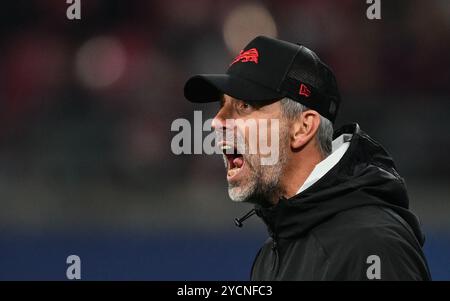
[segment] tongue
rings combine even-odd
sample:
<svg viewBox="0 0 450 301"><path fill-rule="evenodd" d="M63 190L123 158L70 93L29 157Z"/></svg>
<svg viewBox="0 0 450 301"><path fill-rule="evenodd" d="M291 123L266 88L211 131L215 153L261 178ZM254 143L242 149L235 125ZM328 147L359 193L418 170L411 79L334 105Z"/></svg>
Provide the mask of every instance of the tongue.
<svg viewBox="0 0 450 301"><path fill-rule="evenodd" d="M233 161L234 166L238 167L236 168L240 168L242 167L244 162L242 157L240 156L233 159Z"/></svg>

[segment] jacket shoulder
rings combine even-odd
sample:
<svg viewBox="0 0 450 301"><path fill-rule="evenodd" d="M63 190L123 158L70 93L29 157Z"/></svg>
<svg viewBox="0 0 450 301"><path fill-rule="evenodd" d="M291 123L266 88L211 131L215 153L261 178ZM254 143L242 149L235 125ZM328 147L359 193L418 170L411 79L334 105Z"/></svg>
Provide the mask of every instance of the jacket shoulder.
<svg viewBox="0 0 450 301"><path fill-rule="evenodd" d="M362 206L340 212L326 222L315 228L312 233L320 243L328 256L328 268L326 278L330 280L367 280L371 279L390 280L428 280L429 276L427 265L420 246L412 232L395 217L384 208L377 206Z"/></svg>

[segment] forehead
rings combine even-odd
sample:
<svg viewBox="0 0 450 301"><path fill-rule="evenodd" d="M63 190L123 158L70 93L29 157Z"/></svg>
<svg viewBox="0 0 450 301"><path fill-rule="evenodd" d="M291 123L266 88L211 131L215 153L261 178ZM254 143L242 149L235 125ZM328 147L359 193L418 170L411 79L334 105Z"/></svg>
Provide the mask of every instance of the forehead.
<svg viewBox="0 0 450 301"><path fill-rule="evenodd" d="M251 105L256 108L261 108L267 106L275 105L276 106L280 104L280 99L271 100L259 101L251 101L243 99L238 99L226 94L222 94L220 100L221 104L225 104L227 102L231 103L236 102L244 102Z"/></svg>
<svg viewBox="0 0 450 301"><path fill-rule="evenodd" d="M245 100L240 100L231 96L230 96L226 94L222 94L219 101L220 102L220 106L222 107L227 104L231 105L237 102L245 102Z"/></svg>
<svg viewBox="0 0 450 301"><path fill-rule="evenodd" d="M221 97L220 101L222 102L231 101L237 101L239 100L235 98L226 94L222 94Z"/></svg>

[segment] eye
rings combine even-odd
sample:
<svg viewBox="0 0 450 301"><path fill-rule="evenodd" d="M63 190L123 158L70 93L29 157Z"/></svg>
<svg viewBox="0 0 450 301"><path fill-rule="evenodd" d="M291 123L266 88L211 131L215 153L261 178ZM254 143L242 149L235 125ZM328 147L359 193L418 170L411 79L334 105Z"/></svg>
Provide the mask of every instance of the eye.
<svg viewBox="0 0 450 301"><path fill-rule="evenodd" d="M235 105L235 110L236 110L238 114L243 115L250 114L254 109L254 107L250 103L240 100L239 100L234 103Z"/></svg>
<svg viewBox="0 0 450 301"><path fill-rule="evenodd" d="M252 107L249 103L243 102L241 102L239 106L242 110L247 110L251 108Z"/></svg>

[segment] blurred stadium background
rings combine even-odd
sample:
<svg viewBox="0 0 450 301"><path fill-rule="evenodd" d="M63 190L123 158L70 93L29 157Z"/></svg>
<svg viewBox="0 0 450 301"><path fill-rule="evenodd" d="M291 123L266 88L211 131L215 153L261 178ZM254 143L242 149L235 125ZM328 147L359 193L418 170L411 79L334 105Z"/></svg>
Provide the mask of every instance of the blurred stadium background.
<svg viewBox="0 0 450 301"><path fill-rule="evenodd" d="M194 105L184 100L182 86L190 74L223 72L241 47L259 33L301 43L315 50L336 72L344 102L336 125L356 121L391 152L409 187L411 206L420 218L427 236L425 251L435 280L450 279L450 127L450 1L382 1L382 20L369 21L366 17L367 1L294 1L174 0L152 1L82 0L81 20L67 21L65 1L46 0L34 1L2 1L0 15L0 280L65 279L66 257L71 254L80 255L82 263L82 280L248 280L252 260L266 236L265 228L257 218L250 219L242 229L234 228L233 218L246 212L251 206L233 203L228 199L222 159L218 156L194 155L172 155L170 148L172 121L177 118L193 119L193 110L203 110L204 119L213 117L216 105Z"/></svg>

